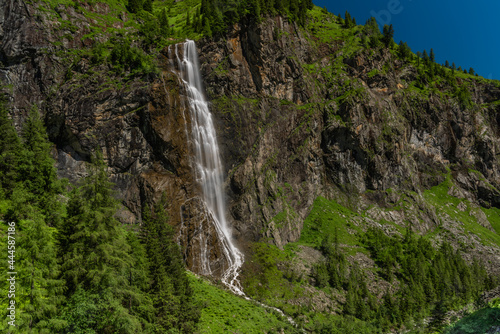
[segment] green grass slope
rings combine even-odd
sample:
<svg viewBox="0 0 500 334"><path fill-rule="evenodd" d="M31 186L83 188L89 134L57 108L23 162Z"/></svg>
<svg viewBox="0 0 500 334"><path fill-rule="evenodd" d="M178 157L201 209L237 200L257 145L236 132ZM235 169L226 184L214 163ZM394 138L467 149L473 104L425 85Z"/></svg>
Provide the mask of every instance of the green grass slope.
<svg viewBox="0 0 500 334"><path fill-rule="evenodd" d="M281 316L276 312L261 306L256 303L235 295L218 287L213 285L209 282L190 273L189 276L196 300L203 307L200 321L197 333L203 334L236 333L246 334L257 333L280 333L284 331L288 334L295 329Z"/></svg>
<svg viewBox="0 0 500 334"><path fill-rule="evenodd" d="M481 334L498 333L500 330L500 299L497 298L496 301L490 302L490 306L477 311L467 316L443 331L443 334Z"/></svg>

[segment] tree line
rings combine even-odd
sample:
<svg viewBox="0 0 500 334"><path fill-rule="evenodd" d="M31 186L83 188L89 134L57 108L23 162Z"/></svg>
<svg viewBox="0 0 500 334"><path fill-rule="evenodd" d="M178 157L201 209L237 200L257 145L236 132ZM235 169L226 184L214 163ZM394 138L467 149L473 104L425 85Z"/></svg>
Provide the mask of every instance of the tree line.
<svg viewBox="0 0 500 334"><path fill-rule="evenodd" d="M416 236L409 228L404 236L387 236L381 229L371 228L360 239L378 267L378 275L389 283L399 282L399 287L382 292L381 302L379 302L375 291L368 289L366 278L359 266L355 263L349 266L336 236L325 238L320 249L325 257L325 262L319 263L314 269L316 285L323 288L328 286L345 291L345 301L343 305L343 315L352 316L364 321L375 322L378 327L386 331L391 328L399 328L405 324L414 323L428 316L434 319L430 326L439 327L447 311L456 309L468 303L478 300L482 292L494 288L498 283L494 277L488 274L483 264L477 259L473 259L471 263L466 262L459 250L455 250L446 241L436 248L424 236Z"/></svg>
<svg viewBox="0 0 500 334"><path fill-rule="evenodd" d="M5 269L1 274L1 328L3 332L28 333L193 333L200 318L200 308L195 304L178 245L173 240L174 232L168 223L167 203L164 196L150 208L144 208L141 227L125 228L115 217L118 203L113 194L113 184L109 182L105 164L98 148L88 174L78 185L71 185L65 180L58 179L50 152L52 147L37 109L33 108L24 122L20 136L16 132L4 100L0 105L0 218L4 221L0 224L2 236L0 240L1 260L7 264L7 222L15 222L15 239L14 265L16 270L15 315L15 327L7 327L8 282Z"/></svg>

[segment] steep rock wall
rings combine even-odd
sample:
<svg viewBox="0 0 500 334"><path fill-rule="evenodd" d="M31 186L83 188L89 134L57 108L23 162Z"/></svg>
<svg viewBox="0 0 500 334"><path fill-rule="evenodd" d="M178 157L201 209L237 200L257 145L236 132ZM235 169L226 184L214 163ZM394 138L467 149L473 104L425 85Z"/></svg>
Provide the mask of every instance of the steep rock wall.
<svg viewBox="0 0 500 334"><path fill-rule="evenodd" d="M412 224L418 230L427 231L441 223L433 208L422 199L421 192L439 184L451 176L454 186L449 193L487 207L500 205L499 144L499 106L491 103L500 99L500 89L488 83L459 81L459 85L469 86L474 107L464 108L458 99L438 93L440 87L425 94L410 88L409 83L417 78L418 73L415 67L405 65L388 51L362 51L346 56L344 44L320 44L311 34L281 18L266 19L261 25L250 24L236 27L225 38L200 42L201 59L208 95L213 103L212 108L219 121L219 132L222 137L231 203L231 212L238 230L250 239L268 238L280 247L299 238L303 220L316 196L323 195L365 210L375 203L381 207L389 207L400 200L403 194L411 197L415 207L410 212L381 216L379 210L367 211L376 219L384 218L402 225Z"/></svg>
<svg viewBox="0 0 500 334"><path fill-rule="evenodd" d="M451 176L454 185L449 191L454 195L484 206L500 206L499 146L500 130L500 107L490 103L500 99L500 89L488 83L468 83L474 108L464 109L457 100L432 91L424 94L407 86L419 74L413 66L405 66L387 50L346 54L344 42L322 43L298 26L278 17L256 24L236 25L226 36L198 42L203 79L217 126L226 176L230 223L234 226L234 235L243 247L247 242L265 239L280 247L299 238L303 222L317 196L322 195L364 210L376 205L365 213L376 220L382 218L401 224L412 222L416 228L425 232L440 223L435 211L422 199L421 192ZM123 206L118 215L124 223L139 223L142 209L165 192L168 197L172 225L184 232L179 235L189 267L198 272L196 240L210 240L211 230L199 231L205 220L196 196L199 192L192 176L189 144L184 130L190 119L184 117L183 92L176 76L171 74L167 49L159 57L161 73L155 76L133 78L125 82L106 65L92 65L88 57L68 58L64 50L91 48L93 41L81 38L89 32L90 21L72 7L59 7L58 14L73 25L72 31L62 27L49 14L19 0L0 0L0 76L10 100L13 118L19 129L27 111L36 105L44 116L51 140L55 143L59 174L75 182L86 173L86 164L97 147L101 148ZM414 206L412 211L387 214L381 209L398 202L402 195L409 196ZM220 258L217 242L211 239L213 260ZM105 5L86 9L106 13L111 10ZM114 24L122 27L127 18L123 12ZM225 264L214 262L213 271L221 273Z"/></svg>

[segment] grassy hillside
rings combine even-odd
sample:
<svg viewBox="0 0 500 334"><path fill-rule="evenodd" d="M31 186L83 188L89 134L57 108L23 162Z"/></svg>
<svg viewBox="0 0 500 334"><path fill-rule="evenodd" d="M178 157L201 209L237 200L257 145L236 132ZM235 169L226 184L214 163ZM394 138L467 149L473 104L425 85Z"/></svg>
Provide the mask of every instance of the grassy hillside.
<svg viewBox="0 0 500 334"><path fill-rule="evenodd" d="M479 310L465 317L454 324L446 328L443 332L443 334L474 334L493 333L497 333L500 328L500 299L498 299L491 301L488 307Z"/></svg>
<svg viewBox="0 0 500 334"><path fill-rule="evenodd" d="M262 307L256 303L235 295L212 284L207 280L190 273L189 276L196 300L202 309L200 321L197 333L211 333L215 334L220 333L276 333L284 331L287 333L293 333L296 331L294 327L276 311Z"/></svg>

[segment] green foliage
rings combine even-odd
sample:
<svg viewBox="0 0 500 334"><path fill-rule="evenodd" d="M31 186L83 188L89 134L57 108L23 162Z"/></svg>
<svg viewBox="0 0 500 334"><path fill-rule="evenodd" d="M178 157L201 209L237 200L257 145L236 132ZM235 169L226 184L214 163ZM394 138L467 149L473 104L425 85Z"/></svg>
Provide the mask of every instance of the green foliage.
<svg viewBox="0 0 500 334"><path fill-rule="evenodd" d="M24 148L23 160L19 163L19 178L25 191L30 194L29 200L32 204L36 204L41 210L41 213L45 216L46 222L50 226L58 226L60 221L61 204L56 197L63 191L63 183L57 179L56 170L54 166L54 161L50 154L53 145L49 142L45 127L36 107L33 107L30 111L22 129L22 137ZM23 210L17 210L18 215ZM22 204L18 202L18 209Z"/></svg>
<svg viewBox="0 0 500 334"><path fill-rule="evenodd" d="M143 1L141 0L128 0L128 4L127 7L128 11L132 13L136 13L140 12L143 8Z"/></svg>
<svg viewBox="0 0 500 334"><path fill-rule="evenodd" d="M235 23L250 20L256 22L260 22L262 17L277 15L287 16L292 21L297 21L300 25L305 26L306 22L306 15L307 11L313 9L313 4L311 0L277 0L269 2L265 2L258 0L202 0L201 5L201 14L203 17L202 29L206 32L217 33L215 34L223 33L227 28Z"/></svg>
<svg viewBox="0 0 500 334"><path fill-rule="evenodd" d="M14 229L5 222L15 222L15 253L1 252L0 259L6 264L9 256L14 260L16 275L16 328L8 327L12 333L147 333L171 331L193 333L196 329L200 313L198 305L193 302L193 296L178 247L173 240L173 229L168 225L164 199L156 205L152 215L146 222L149 243L142 244L134 231L126 231L115 218L117 205L102 157L98 154L88 176L68 195L55 173L54 162L50 155L52 145L48 140L45 128L36 108L32 109L24 123L20 139L9 118L6 106L2 104L0 108L0 127L6 136L0 140L0 146L3 163L0 204L0 246L7 250L7 231ZM7 332L7 304L10 300L5 298L0 301L2 320L0 330ZM9 283L6 270L0 273L0 291L6 297ZM60 200L69 197L66 204Z"/></svg>
<svg viewBox="0 0 500 334"><path fill-rule="evenodd" d="M404 43L401 41L400 40L398 51L398 56L403 60L405 60L411 57L411 50L405 41Z"/></svg>
<svg viewBox="0 0 500 334"><path fill-rule="evenodd" d="M430 62L434 63L435 61L435 55L433 50L431 47L429 57Z"/></svg>
<svg viewBox="0 0 500 334"><path fill-rule="evenodd" d="M253 302L240 297L211 284L204 279L198 278L193 274L187 274L194 293L194 297L197 303L203 305L198 331L200 333L211 333L215 334L232 332L241 333L278 333L283 331L286 333L294 333L298 330L291 325L276 312L265 308Z"/></svg>
<svg viewBox="0 0 500 334"><path fill-rule="evenodd" d="M445 334L463 334L486 333L495 333L494 328L500 324L500 308L496 307L488 307L477 311L465 317L456 323L445 329L442 333Z"/></svg>
<svg viewBox="0 0 500 334"><path fill-rule="evenodd" d="M467 236L471 234L474 234L478 236L483 244L490 245L500 246L500 234L494 232L480 225L475 217L473 205L469 202L465 200L457 198L448 194L449 189L452 185L449 179L442 183L424 192L423 196L429 204L436 208L436 215L442 219L449 217L455 221L459 221L463 224L464 234ZM487 212L487 216L491 222L493 227L498 226L499 222L498 216L496 216L496 212L499 212L498 208L494 208L490 209L481 209ZM466 209L462 211L456 209L459 205L463 205Z"/></svg>
<svg viewBox="0 0 500 334"><path fill-rule="evenodd" d="M392 26L392 24L388 25L384 25L383 30L383 36L381 40L386 48L390 46L394 43L393 38L394 34L394 30Z"/></svg>
<svg viewBox="0 0 500 334"><path fill-rule="evenodd" d="M344 254L339 246L338 231L336 227L334 241L329 233L323 240L320 248L322 252L326 259L326 263L323 265L326 267L326 271L328 275L328 282L331 287L336 288L341 288L347 281L347 262ZM321 282L321 277L316 277L317 283Z"/></svg>
<svg viewBox="0 0 500 334"><path fill-rule="evenodd" d="M146 74L153 73L156 69L150 57L146 55L143 51L136 47L131 45L131 41L127 38L117 38L112 41L112 48L110 53L109 60L114 67L115 71L120 72L124 70L133 72L134 73L142 73ZM145 39L146 43L150 43L152 38L156 36L150 26L144 25L144 29L140 31L142 32ZM154 31L159 27L155 26Z"/></svg>
<svg viewBox="0 0 500 334"><path fill-rule="evenodd" d="M144 0L143 5L143 9L148 12L152 13L153 11L153 1L151 0Z"/></svg>
<svg viewBox="0 0 500 334"><path fill-rule="evenodd" d="M250 261L246 261L242 269L242 284L247 294L263 301L284 293L289 295L294 293L289 288L291 287L284 277L283 272L278 269L277 265L280 260L285 260L280 251L274 246L264 243L254 243L251 248L252 252Z"/></svg>
<svg viewBox="0 0 500 334"><path fill-rule="evenodd" d="M72 191L68 204L68 216L59 232L60 256L63 262L62 269L62 276L66 282L66 294L70 302L63 313L70 329L79 325L80 321L73 313L78 311L72 303L71 296L78 298L78 290L83 290L83 302L102 316L105 322L95 321L90 329L100 333L120 332L125 333L136 333L151 326L148 314L152 312L152 307L145 293L130 274L130 268L140 264L132 254L131 248L127 241L126 233L114 217L118 202L113 198L112 185L108 180L102 158L98 152L89 176L84 179L82 185ZM90 312L86 322L94 321Z"/></svg>
<svg viewBox="0 0 500 334"><path fill-rule="evenodd" d="M153 298L157 325L156 331L163 332L175 327L180 333L192 333L196 328L196 324L199 320L200 314L197 306L193 301L193 293L188 280L178 245L174 241L174 230L168 223L169 218L165 208L167 204L165 193L160 200L156 203L152 212L146 207L143 214L142 240L145 246L147 256L149 260L150 284L149 291Z"/></svg>
<svg viewBox="0 0 500 334"><path fill-rule="evenodd" d="M471 95L466 85L462 85L458 87L457 87L454 93L454 94L458 100L462 108L467 109L467 108L471 108L473 104L471 97Z"/></svg>
<svg viewBox="0 0 500 334"><path fill-rule="evenodd" d="M346 10L344 24L344 28L351 28L355 26L355 24L352 19L350 13L349 14Z"/></svg>
<svg viewBox="0 0 500 334"><path fill-rule="evenodd" d="M381 334L382 330L375 325L368 322L362 321L351 316L337 316L329 315L328 317L315 319L312 329L312 333L323 334Z"/></svg>
<svg viewBox="0 0 500 334"><path fill-rule="evenodd" d="M0 199L10 196L19 177L17 168L21 159L22 149L21 142L14 128L11 120L8 114L8 110L5 104L4 96L0 96L0 132L3 136L0 136Z"/></svg>
<svg viewBox="0 0 500 334"><path fill-rule="evenodd" d="M382 324L396 324L405 322L411 319L420 319L424 316L431 314L435 317L436 323L440 323L439 318L451 309L470 302L478 298L482 291L492 288L492 278L488 276L483 265L476 260L470 265L466 263L459 251L455 251L448 243L442 243L438 250L434 249L429 241L422 236L416 237L409 229L403 238L386 236L380 229L368 229L364 241L373 258L381 269L381 273L386 280L391 281L396 278L400 281L401 287L396 295L386 294L378 316Z"/></svg>
<svg viewBox="0 0 500 334"><path fill-rule="evenodd" d="M320 249L324 241L325 237L337 235L337 239L343 244L353 246L358 244L357 237L349 232L348 228L359 231L357 227L348 221L358 215L334 201L330 201L320 196L315 199L313 206L308 216L305 221L299 242ZM331 243L331 239L326 241Z"/></svg>
<svg viewBox="0 0 500 334"><path fill-rule="evenodd" d="M51 145L48 141L46 131L36 109L31 110L23 126L21 141L9 120L6 106L2 103L0 107L0 126L8 142L0 140L0 152L5 169L0 174L4 178L9 175L10 180L1 179L2 193L0 199L4 200L0 214L3 220L15 223L15 248L9 252L16 272L16 332L47 331L59 328L63 323L55 318L63 299L63 282L58 277L60 268L57 262L55 228L64 212L58 197L63 191L61 183L56 177L54 162L50 156ZM2 236L0 244L3 249L7 250L7 223L2 220ZM1 284L2 296L7 296L7 271L1 273ZM5 297L1 302L2 316L6 319L6 303L10 301ZM1 254L2 262L7 263L7 252ZM5 329L6 322L2 321L0 329Z"/></svg>

